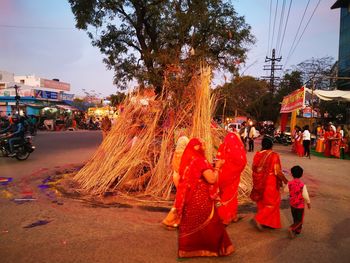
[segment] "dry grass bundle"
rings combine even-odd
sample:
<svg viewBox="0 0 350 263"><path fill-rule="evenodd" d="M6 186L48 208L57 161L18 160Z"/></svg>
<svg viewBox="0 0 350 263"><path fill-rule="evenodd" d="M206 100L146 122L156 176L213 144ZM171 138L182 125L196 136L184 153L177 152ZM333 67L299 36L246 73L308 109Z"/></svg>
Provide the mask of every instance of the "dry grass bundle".
<svg viewBox="0 0 350 263"><path fill-rule="evenodd" d="M195 90L196 94L195 101L196 102L193 114L192 128L191 137L195 137L200 138L205 141L206 147L206 156L209 161L212 162L213 156L213 148L211 128L212 112L210 92L211 71L210 67L205 66L201 66L200 77L195 86Z"/></svg>
<svg viewBox="0 0 350 263"><path fill-rule="evenodd" d="M78 181L83 189L90 191L94 194L101 194L107 191L113 190L121 187L130 180L137 178L149 170L152 174L153 164L149 151L153 144L156 136L158 122L162 112L162 105L156 105L151 111L147 111L147 114L144 114L145 108L141 105L135 104L130 101L125 106L124 111L108 135L97 150L93 157L87 163L76 175L74 179ZM132 147L131 142L134 136L138 136L136 142ZM140 127L141 123L145 125L145 128ZM155 156L158 152L152 152Z"/></svg>
<svg viewBox="0 0 350 263"><path fill-rule="evenodd" d="M252 171L249 165L247 164L245 168L241 174L238 192L238 201L239 203L243 203L251 201L249 196L252 189L253 182L252 179Z"/></svg>
<svg viewBox="0 0 350 263"><path fill-rule="evenodd" d="M82 189L96 195L101 195L106 192L117 191L124 195L132 191L132 196L139 198L149 196L158 200L169 200L173 188L171 162L177 138L182 135L201 138L206 142L206 150L207 158L211 161L224 137L225 131L219 128L215 129L211 127L212 114L215 101L210 92L211 71L209 67L201 66L200 75L194 77L187 88L194 90L196 95L193 101L186 99L186 103L174 108L169 101L155 100L150 100L147 107L138 102L142 97L134 97L125 101L124 110L111 130L94 155L87 163L74 177ZM251 171L247 166L242 174L239 193L239 201L243 202L249 194L251 187ZM162 98L169 98L167 94ZM131 141L135 142L132 146Z"/></svg>

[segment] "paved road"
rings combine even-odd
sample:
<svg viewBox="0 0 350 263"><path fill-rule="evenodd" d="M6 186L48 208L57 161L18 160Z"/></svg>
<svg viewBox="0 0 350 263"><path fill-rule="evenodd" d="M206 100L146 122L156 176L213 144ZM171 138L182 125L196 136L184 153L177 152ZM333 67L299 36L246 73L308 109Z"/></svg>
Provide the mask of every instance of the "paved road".
<svg viewBox="0 0 350 263"><path fill-rule="evenodd" d="M34 179L29 186L34 193L37 200L29 203L17 204L0 194L0 262L156 262L176 262L177 236L176 232L164 230L160 225L165 212L152 212L136 207L109 208L97 207L73 199L61 198L62 204L55 203L36 188L43 177ZM292 154L289 147L275 146L275 150L280 153L283 167L287 169L299 163L305 170L303 179L307 185L311 195L312 209L306 212L303 232L301 236L293 240L287 238L287 227L291 222L291 215L285 201L281 208L281 217L283 229L258 232L249 222L254 212L254 206L240 207L240 211L246 216L243 220L228 227L228 232L236 248L234 255L222 258L193 259L189 262L294 262L349 262L350 256L350 161L312 157L311 161L307 158L299 158ZM78 163L89 158L99 144L101 137L99 133L83 131L71 133L42 133L36 139L38 149L28 161L20 163L15 160L0 160L0 176L10 176L15 178L8 190L18 194L22 187L26 187L26 181L17 181L40 168L48 168L71 163ZM37 220L48 220L48 224L31 228L23 228ZM248 160L252 161L253 153L248 153Z"/></svg>
<svg viewBox="0 0 350 263"><path fill-rule="evenodd" d="M30 171L34 172L35 170L43 168L52 168L59 165L80 163L86 161L94 152L100 143L102 138L101 131L87 131L83 130L81 131L49 132L39 132L37 136L33 137L33 142L36 147L36 149L26 161L18 161L13 158L0 158L0 176L21 178L23 175L27 175Z"/></svg>

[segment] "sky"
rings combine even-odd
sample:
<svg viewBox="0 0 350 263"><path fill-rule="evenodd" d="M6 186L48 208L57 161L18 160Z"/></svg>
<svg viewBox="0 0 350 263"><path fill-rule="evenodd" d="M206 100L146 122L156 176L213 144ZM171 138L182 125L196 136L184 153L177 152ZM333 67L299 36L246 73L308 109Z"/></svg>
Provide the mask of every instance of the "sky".
<svg viewBox="0 0 350 263"><path fill-rule="evenodd" d="M17 75L34 75L49 79L57 78L71 84L71 93L82 95L84 89L91 93L100 93L101 98L117 92L117 88L113 84L113 72L108 70L102 61L103 56L96 47L92 46L90 40L85 32L75 28L75 20L67 0L0 0L0 70L8 71ZM340 9L333 10L329 8L336 0L293 0L291 6L289 18L281 51L277 55L283 57L280 63L286 69L312 57L318 58L326 56L338 57ZM263 66L266 55L271 56L271 49L277 46L277 34L280 17L277 16L275 27L274 42L271 41L276 2L280 15L282 4L285 1L286 5L284 20L291 0L230 0L238 14L245 17L246 22L251 26L252 32L256 39L256 43L249 47L248 58L245 64L241 63L240 68L241 74L259 77L270 74L264 71ZM286 61L306 6L310 2L296 39L297 41L314 9L319 1L319 5L294 52L289 58L285 66ZM216 73L213 83L215 85L224 83L224 73ZM270 2L272 13L270 20Z"/></svg>

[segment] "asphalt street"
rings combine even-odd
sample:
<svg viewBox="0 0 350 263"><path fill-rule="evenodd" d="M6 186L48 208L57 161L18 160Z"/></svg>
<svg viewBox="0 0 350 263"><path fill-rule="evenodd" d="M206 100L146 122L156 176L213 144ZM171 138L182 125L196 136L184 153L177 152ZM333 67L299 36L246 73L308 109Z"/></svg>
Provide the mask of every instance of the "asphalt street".
<svg viewBox="0 0 350 263"><path fill-rule="evenodd" d="M26 161L19 161L14 158L0 158L0 176L9 177L15 176L18 179L25 175L38 169L47 168L49 169L60 165L81 163L89 159L100 143L102 139L101 131L95 131L80 130L76 131L52 132L39 132L38 135L33 137L33 143L36 147L36 149Z"/></svg>
<svg viewBox="0 0 350 263"><path fill-rule="evenodd" d="M36 262L177 262L177 231L167 231L159 224L167 213L144 209L138 206L123 207L113 206L98 207L79 200L58 196L59 203L39 187L45 178L34 173L41 169L51 169L69 164L79 164L89 159L101 141L101 133L97 131L77 131L73 132L42 132L33 140L38 149L23 163L14 159L0 158L0 176L14 178L8 186L0 188L0 262ZM279 230L266 229L261 233L249 223L255 212L255 204L240 206L239 211L245 217L236 224L231 224L227 229L236 251L232 256L221 258L196 258L187 261L192 262L264 262L303 263L350 262L350 161L313 157L311 159L298 157L291 153L290 147L275 145L274 149L280 154L283 168L288 170L297 163L304 168L303 180L308 187L311 198L312 209L306 211L302 235L292 241L288 237L287 230L292 221L286 195L283 195L283 201L281 205L281 219L283 228ZM32 191L35 200L23 203L13 202L13 198L20 196L22 191ZM253 153L246 153L251 165ZM35 222L43 223L32 227Z"/></svg>

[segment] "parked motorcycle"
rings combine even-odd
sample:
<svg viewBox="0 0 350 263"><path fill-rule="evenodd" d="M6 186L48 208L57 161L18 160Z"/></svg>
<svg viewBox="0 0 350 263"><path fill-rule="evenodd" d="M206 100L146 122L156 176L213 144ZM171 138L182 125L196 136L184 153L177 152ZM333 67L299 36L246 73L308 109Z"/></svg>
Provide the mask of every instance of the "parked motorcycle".
<svg viewBox="0 0 350 263"><path fill-rule="evenodd" d="M274 142L282 144L286 146L290 145L292 143L291 140L291 136L287 135L283 133L279 133L274 136Z"/></svg>
<svg viewBox="0 0 350 263"><path fill-rule="evenodd" d="M20 161L26 160L35 149L35 146L32 145L32 136L26 136L20 141L16 141L14 145L14 151L15 155L13 157ZM9 157L10 152L9 148L8 139L9 139L7 134L0 136L0 151L1 157Z"/></svg>

